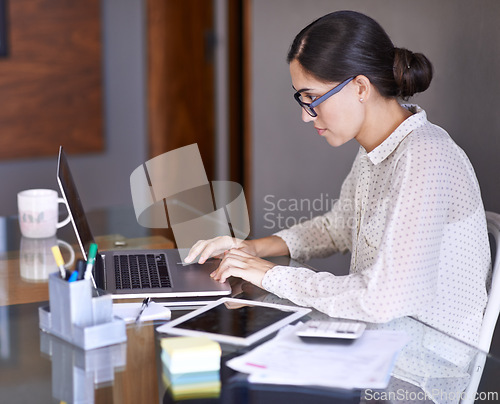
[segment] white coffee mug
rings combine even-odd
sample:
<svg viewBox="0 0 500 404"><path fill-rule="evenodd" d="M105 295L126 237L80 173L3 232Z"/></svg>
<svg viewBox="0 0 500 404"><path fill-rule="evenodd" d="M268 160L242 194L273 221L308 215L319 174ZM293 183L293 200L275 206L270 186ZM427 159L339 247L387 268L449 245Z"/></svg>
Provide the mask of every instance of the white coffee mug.
<svg viewBox="0 0 500 404"><path fill-rule="evenodd" d="M58 194L55 190L47 189L29 189L21 192L17 195L19 218L21 232L24 237L33 238L48 238L54 236L58 228L64 227L70 220L69 213L67 218L58 223L58 203L66 204L63 198L58 198Z"/></svg>
<svg viewBox="0 0 500 404"><path fill-rule="evenodd" d="M70 269L73 265L75 260L75 252L70 244L53 236L49 238L41 238L37 239L31 238L21 237L20 248L20 274L22 279L33 282L40 281L47 281L49 274L53 272L58 272L59 270L52 252L52 247L56 245L60 246L64 257L67 257L65 250L69 253L69 258L65 258L65 267Z"/></svg>

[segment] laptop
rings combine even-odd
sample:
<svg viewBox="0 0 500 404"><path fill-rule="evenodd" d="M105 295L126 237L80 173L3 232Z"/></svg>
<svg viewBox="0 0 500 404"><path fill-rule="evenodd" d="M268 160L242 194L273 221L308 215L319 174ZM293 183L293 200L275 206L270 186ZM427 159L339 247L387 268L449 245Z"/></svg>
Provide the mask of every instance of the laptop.
<svg viewBox="0 0 500 404"><path fill-rule="evenodd" d="M93 274L96 287L105 290L115 298L141 298L148 296L155 298L173 298L222 296L231 294L231 288L228 283L220 283L212 279L209 274L217 268L220 263L220 259L210 259L204 264L197 264L183 265L178 250L174 249L154 250L111 250L97 253ZM70 170L65 152L61 145L59 152L57 170L57 180L63 197L66 203L77 240L85 260L87 260L87 253L90 245L94 240L74 181Z"/></svg>

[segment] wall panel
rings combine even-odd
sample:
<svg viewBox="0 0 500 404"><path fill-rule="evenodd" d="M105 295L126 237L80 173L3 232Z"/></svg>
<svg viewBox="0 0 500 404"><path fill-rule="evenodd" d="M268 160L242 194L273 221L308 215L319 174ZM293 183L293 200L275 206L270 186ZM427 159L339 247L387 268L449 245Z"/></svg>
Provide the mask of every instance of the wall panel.
<svg viewBox="0 0 500 404"><path fill-rule="evenodd" d="M17 0L8 2L8 55L0 60L0 160L54 155L61 143L69 153L81 153L101 151L104 147L101 78L102 73L101 50L100 0Z"/></svg>

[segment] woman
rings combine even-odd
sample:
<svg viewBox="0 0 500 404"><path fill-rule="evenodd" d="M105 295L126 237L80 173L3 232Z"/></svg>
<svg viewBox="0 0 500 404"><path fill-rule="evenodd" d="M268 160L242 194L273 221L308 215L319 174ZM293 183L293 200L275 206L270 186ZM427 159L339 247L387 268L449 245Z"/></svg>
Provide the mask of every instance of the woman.
<svg viewBox="0 0 500 404"><path fill-rule="evenodd" d="M201 264L210 256L226 253L219 267L211 276L223 283L231 276L239 277L297 304L313 307L331 316L375 322L385 322L395 318L411 315L467 341L476 342L486 300L485 282L490 260L485 214L476 177L468 158L444 130L428 122L424 111L416 105L401 105L399 101L427 89L432 79L432 66L426 56L395 47L380 25L365 15L349 10L329 14L311 23L298 34L289 49L288 60L296 100L302 107L302 119L312 124L330 145L336 147L354 138L361 146L349 174L343 184L339 200L328 213L265 238L245 241L225 237L200 241L193 246L186 260L191 263L198 255ZM349 250L352 255L349 276L336 276L330 273L275 265L258 257L290 254L292 258L303 261Z"/></svg>

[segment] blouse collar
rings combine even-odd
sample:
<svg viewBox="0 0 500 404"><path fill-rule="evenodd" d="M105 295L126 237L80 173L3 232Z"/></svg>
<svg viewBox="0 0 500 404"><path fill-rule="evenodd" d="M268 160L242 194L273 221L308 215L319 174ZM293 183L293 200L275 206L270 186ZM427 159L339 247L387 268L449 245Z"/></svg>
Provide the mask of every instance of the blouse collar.
<svg viewBox="0 0 500 404"><path fill-rule="evenodd" d="M399 145L406 137L410 133L415 129L423 125L427 122L427 117L425 111L417 105L411 104L403 104L402 106L412 112L414 113L400 124L393 133L378 146L370 152L368 153L362 148L369 160L375 165L379 164L387 158Z"/></svg>

